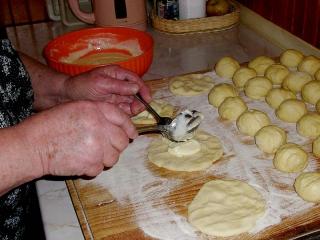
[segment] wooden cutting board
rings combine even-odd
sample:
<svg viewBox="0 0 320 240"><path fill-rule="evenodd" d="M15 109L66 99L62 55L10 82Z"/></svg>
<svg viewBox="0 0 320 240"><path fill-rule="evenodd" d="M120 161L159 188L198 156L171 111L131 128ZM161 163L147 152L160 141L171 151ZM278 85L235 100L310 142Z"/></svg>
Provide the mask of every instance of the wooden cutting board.
<svg viewBox="0 0 320 240"><path fill-rule="evenodd" d="M95 179L89 181L81 179L67 181L67 185L84 234L86 239L105 239L116 240L125 239L153 239L165 236L164 231L168 234L164 239L187 239L183 236L169 236L175 230L167 230L167 226L178 217L181 224L187 225L187 207L204 183L216 178L230 178L232 172L228 173L228 177L220 174L216 175L212 172L172 172L149 163L144 152L142 153L138 145L146 144L145 140L140 143L138 138L133 144L137 148L136 157L134 152L130 152L121 157L119 162L114 168L104 172L105 178ZM306 207L301 212L299 208L290 215L283 217L280 222L254 233L247 233L223 239L287 239L320 228L320 206L306 203ZM171 94L168 90L168 79L161 79L146 82L156 95L158 91L162 91L161 98L171 101ZM217 110L208 108L209 114L222 129L235 129L227 122L221 121L218 116ZM236 161L237 156L225 153L221 160L213 165L213 169L217 166L222 167L232 161ZM282 194L295 194L291 184L276 184L275 188ZM234 137L243 141L244 151L247 146L254 148L252 139L243 138L233 131ZM312 163L312 170L319 170L320 166L319 161L311 157ZM193 239L219 239L198 233ZM133 195L137 191L145 195L126 199L126 193ZM270 161L270 156L261 155L255 160L260 161ZM270 174L276 174L272 177L277 179L277 174L270 163ZM310 142L306 141L304 147L310 151ZM113 182L110 190L106 185L108 180ZM163 186L163 193L153 192L153 188L160 190ZM134 177L123 180L129 172ZM132 189L140 185L137 181L141 181L142 189ZM252 174L259 176L259 169ZM170 186L171 182L176 183L174 186ZM132 171L125 169L132 167ZM141 139L151 138L146 136ZM204 100L203 104L209 104ZM160 214L163 208L164 214ZM123 173L123 177L119 173Z"/></svg>

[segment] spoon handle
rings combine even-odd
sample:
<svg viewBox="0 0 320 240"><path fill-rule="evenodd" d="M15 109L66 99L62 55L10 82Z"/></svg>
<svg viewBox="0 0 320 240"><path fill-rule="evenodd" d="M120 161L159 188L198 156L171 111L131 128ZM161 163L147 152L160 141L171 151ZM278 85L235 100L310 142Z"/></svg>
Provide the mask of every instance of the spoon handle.
<svg viewBox="0 0 320 240"><path fill-rule="evenodd" d="M136 99L138 99L147 109L156 119L157 123L159 123L161 118L157 112L145 101L144 100L141 96L140 93L138 93L134 95Z"/></svg>

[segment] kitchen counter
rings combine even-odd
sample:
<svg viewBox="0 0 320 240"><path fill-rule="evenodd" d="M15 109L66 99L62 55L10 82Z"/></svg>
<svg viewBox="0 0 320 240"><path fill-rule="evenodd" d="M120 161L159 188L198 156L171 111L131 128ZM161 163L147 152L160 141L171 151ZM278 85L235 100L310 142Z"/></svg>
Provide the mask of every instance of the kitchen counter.
<svg viewBox="0 0 320 240"><path fill-rule="evenodd" d="M225 31L213 33L205 33L189 35L170 35L158 32L150 28L148 31L153 37L155 42L153 63L148 71L142 78L146 80L155 79L211 68L218 59L224 56L229 55L234 57L240 62L245 62L254 57L259 55L278 56L284 46L278 44L253 30L242 23L235 28ZM49 240L65 239L72 240L84 239L67 187L63 179L43 179L36 182L46 237ZM7 30L9 37L16 48L25 53L45 63L42 54L43 47L52 39L61 34L84 26L72 27L74 28L66 27L57 22L53 23L42 23L8 28Z"/></svg>

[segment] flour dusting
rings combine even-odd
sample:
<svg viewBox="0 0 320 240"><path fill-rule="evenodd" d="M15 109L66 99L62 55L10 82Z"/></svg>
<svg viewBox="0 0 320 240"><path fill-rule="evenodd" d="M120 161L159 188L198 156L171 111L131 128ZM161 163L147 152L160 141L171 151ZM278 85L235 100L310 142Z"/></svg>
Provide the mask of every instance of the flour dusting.
<svg viewBox="0 0 320 240"><path fill-rule="evenodd" d="M167 89L161 89L154 94L154 99L162 99L182 109L194 109L203 113L205 117L199 128L218 137L224 148L224 155L221 161L214 163L210 168L202 173L207 176L214 176L226 179L236 179L245 181L261 193L266 202L266 213L257 223L256 227L250 232L254 234L272 225L280 223L282 218L298 213L313 206L313 204L303 201L295 192L293 188L294 181L298 174L288 174L280 172L273 167L272 160L273 156L262 153L254 144L253 139L239 134L234 122L223 121L219 118L217 110L208 103L207 94L192 97L172 96ZM167 178L159 175L148 168L147 148L152 139L147 136L140 136L125 151L116 165L93 180L97 184L103 187L110 192L119 204L123 205L130 203L134 206L139 204L139 212L135 213L136 220L140 228L147 235L156 239L171 240L188 240L200 238L198 232L187 222L186 218L174 212L174 206L170 206L166 203L164 198L184 184L183 179L175 178ZM288 137L288 142L293 142L302 146L306 151L310 152L310 142L296 133L295 124L290 124L279 121L272 110L265 102L253 101L240 94L250 109L254 108L266 112L273 123L286 130ZM309 164L305 171L316 171L318 167L317 162L310 153ZM227 82L227 80L220 78L213 72L206 73L213 78L215 83Z"/></svg>

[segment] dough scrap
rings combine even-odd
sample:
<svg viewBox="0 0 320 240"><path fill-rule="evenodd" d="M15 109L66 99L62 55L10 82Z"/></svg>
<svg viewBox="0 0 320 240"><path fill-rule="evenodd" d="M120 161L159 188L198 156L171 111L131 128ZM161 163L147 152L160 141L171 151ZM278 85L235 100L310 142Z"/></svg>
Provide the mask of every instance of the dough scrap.
<svg viewBox="0 0 320 240"><path fill-rule="evenodd" d="M268 115L261 111L253 109L250 109L239 116L236 122L237 127L241 133L253 137L261 128L270 124L271 122L268 116Z"/></svg>
<svg viewBox="0 0 320 240"><path fill-rule="evenodd" d="M281 54L280 59L280 63L290 68L296 68L300 63L303 60L304 56L300 51L293 49L288 49Z"/></svg>
<svg viewBox="0 0 320 240"><path fill-rule="evenodd" d="M289 73L289 69L286 67L280 64L273 64L267 68L265 73L265 77L269 79L273 84L277 85L281 85L284 79Z"/></svg>
<svg viewBox="0 0 320 240"><path fill-rule="evenodd" d="M307 167L308 163L308 156L306 152L298 145L293 143L288 143L286 144L281 146L277 151L274 157L273 162L275 168L283 172L289 173L293 173L300 172Z"/></svg>
<svg viewBox="0 0 320 240"><path fill-rule="evenodd" d="M174 77L172 78L169 84L169 89L173 94L183 96L194 96L199 95L205 92L208 92L214 85L213 79L209 76L202 74L190 74L181 76Z"/></svg>
<svg viewBox="0 0 320 240"><path fill-rule="evenodd" d="M220 59L215 66L215 70L218 76L231 79L233 76L236 70L240 68L238 61L231 57L224 57Z"/></svg>
<svg viewBox="0 0 320 240"><path fill-rule="evenodd" d="M257 76L257 74L255 70L247 67L241 67L235 72L232 78L232 80L235 86L240 89L243 89L244 86L247 81L252 78Z"/></svg>
<svg viewBox="0 0 320 240"><path fill-rule="evenodd" d="M306 102L313 104L316 104L319 99L320 101L320 81L316 80L313 80L304 85L301 92L302 99Z"/></svg>
<svg viewBox="0 0 320 240"><path fill-rule="evenodd" d="M272 154L276 152L282 145L286 143L287 137L286 132L282 129L278 127L273 125L269 125L262 128L256 133L255 138L255 142L258 148L262 151L266 153Z"/></svg>
<svg viewBox="0 0 320 240"><path fill-rule="evenodd" d="M281 88L272 88L268 93L265 99L269 106L273 108L273 109L277 109L283 101L287 100L288 99L296 99L296 95L292 92L289 90Z"/></svg>
<svg viewBox="0 0 320 240"><path fill-rule="evenodd" d="M162 100L153 100L150 104L153 108L160 116L165 117L172 117L174 113L174 107L170 104ZM157 122L156 121L152 114L146 110L131 118L134 124L154 124Z"/></svg>
<svg viewBox="0 0 320 240"><path fill-rule="evenodd" d="M311 75L307 73L303 72L299 72L295 71L296 72L290 72L284 80L282 84L283 89L287 89L295 93L297 93L301 91L303 86L307 83L313 80Z"/></svg>
<svg viewBox="0 0 320 240"><path fill-rule="evenodd" d="M212 163L220 159L223 154L222 146L218 138L202 131L198 131L194 137L193 140L197 141L200 145L200 150L190 155L186 155L179 157L175 154L168 152L170 144L173 149L172 142L167 139L163 137L157 139L152 142L151 143L148 149L148 159L153 163L159 167L162 167L174 171L188 171L186 172L199 171L204 170L212 165ZM173 143L177 146L179 145L188 144L186 141L181 143Z"/></svg>
<svg viewBox="0 0 320 240"><path fill-rule="evenodd" d="M233 97L238 96L238 92L237 91L233 86L232 84L222 83L214 86L210 91L208 95L208 99L209 103L215 107L219 107L222 102L228 97Z"/></svg>
<svg viewBox="0 0 320 240"><path fill-rule="evenodd" d="M300 100L296 99L288 99L284 101L283 101L276 110L276 116L283 121L293 123L297 122L303 115L307 113L307 108L304 102Z"/></svg>
<svg viewBox="0 0 320 240"><path fill-rule="evenodd" d="M312 151L313 155L319 158L320 156L320 136L318 137L313 141L312 146Z"/></svg>
<svg viewBox="0 0 320 240"><path fill-rule="evenodd" d="M299 196L305 200L310 202L319 203L320 201L320 172L304 172L306 173L301 173L296 179L294 185L295 190Z"/></svg>
<svg viewBox="0 0 320 240"><path fill-rule="evenodd" d="M259 100L264 100L264 99L267 94L272 88L272 82L268 79L265 77L257 76L259 77L255 77L248 80L244 87L244 91L246 95L247 96L252 99Z"/></svg>
<svg viewBox="0 0 320 240"><path fill-rule="evenodd" d="M314 138L320 135L320 115L317 113L313 112L309 112L301 117L297 123L296 128L297 126L297 132L302 136L307 137Z"/></svg>
<svg viewBox="0 0 320 240"><path fill-rule="evenodd" d="M275 64L275 61L269 57L265 56L259 56L255 58L248 63L248 67L254 69L257 73L258 76L264 76L266 69L271 65Z"/></svg>
<svg viewBox="0 0 320 240"><path fill-rule="evenodd" d="M235 120L244 112L248 109L247 105L245 103L242 99L241 97L227 97L220 105L218 109L218 112L221 118L229 120Z"/></svg>
<svg viewBox="0 0 320 240"><path fill-rule="evenodd" d="M298 66L298 70L302 72L305 72L313 76L320 68L320 59L314 56L310 55L310 56L305 57L302 61Z"/></svg>
<svg viewBox="0 0 320 240"><path fill-rule="evenodd" d="M237 180L221 180L213 180L204 184L191 203L188 207L188 220L191 224L202 232L209 235L225 237L243 233L248 231L255 227L257 220L263 216L266 208L264 200L260 193L247 183Z"/></svg>

